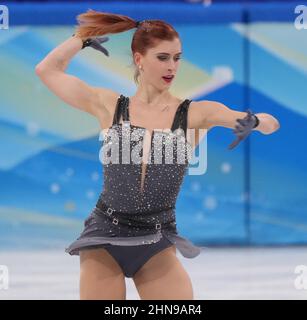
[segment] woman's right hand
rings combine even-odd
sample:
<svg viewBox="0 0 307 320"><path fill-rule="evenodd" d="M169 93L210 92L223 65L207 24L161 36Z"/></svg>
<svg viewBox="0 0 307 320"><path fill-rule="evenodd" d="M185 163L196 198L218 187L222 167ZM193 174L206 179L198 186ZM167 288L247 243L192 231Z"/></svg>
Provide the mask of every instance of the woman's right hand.
<svg viewBox="0 0 307 320"><path fill-rule="evenodd" d="M109 56L109 53L107 49L100 44L103 43L109 40L109 37L105 36L100 36L102 37L98 37L90 38L84 41L82 49L88 46L89 46L101 52L107 56Z"/></svg>
<svg viewBox="0 0 307 320"><path fill-rule="evenodd" d="M107 49L100 44L103 43L109 40L109 37L105 36L96 36L85 39L82 39L79 34L77 32L72 35L73 36L75 36L81 38L83 42L83 44L82 49L83 49L88 46L89 46L101 52L107 56L109 56L109 53Z"/></svg>

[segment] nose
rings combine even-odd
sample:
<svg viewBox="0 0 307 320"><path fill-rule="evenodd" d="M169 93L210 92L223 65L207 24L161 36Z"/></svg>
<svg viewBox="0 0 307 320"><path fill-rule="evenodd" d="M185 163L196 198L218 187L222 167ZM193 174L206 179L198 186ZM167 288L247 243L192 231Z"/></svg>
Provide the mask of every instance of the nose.
<svg viewBox="0 0 307 320"><path fill-rule="evenodd" d="M175 68L175 63L171 58L168 66L168 70L170 71L173 71Z"/></svg>
<svg viewBox="0 0 307 320"><path fill-rule="evenodd" d="M167 71L168 74L173 74L175 69L173 67L169 67Z"/></svg>

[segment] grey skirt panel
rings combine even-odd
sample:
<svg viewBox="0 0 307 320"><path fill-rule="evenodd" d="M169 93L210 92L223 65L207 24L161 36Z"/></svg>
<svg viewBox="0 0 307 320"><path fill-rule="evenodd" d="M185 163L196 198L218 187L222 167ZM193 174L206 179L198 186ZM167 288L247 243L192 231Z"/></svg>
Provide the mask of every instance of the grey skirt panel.
<svg viewBox="0 0 307 320"><path fill-rule="evenodd" d="M187 258L193 258L199 255L201 251L200 247L195 246L192 242L185 238L181 237L178 233L175 225L171 225L167 228L154 231L144 228L141 229L130 225L115 225L109 218L102 214L99 208L95 207L92 211L89 217L86 218L84 222L84 229L79 237L64 250L71 255L79 255L79 250L91 247L97 247L100 245L107 244L125 246L146 245L159 242L164 235L171 243L173 243L183 256Z"/></svg>

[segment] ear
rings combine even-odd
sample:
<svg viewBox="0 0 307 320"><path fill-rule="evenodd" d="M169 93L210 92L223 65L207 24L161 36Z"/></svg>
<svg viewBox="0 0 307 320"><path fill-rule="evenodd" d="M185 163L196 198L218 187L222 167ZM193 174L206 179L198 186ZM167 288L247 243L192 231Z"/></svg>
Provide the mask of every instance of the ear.
<svg viewBox="0 0 307 320"><path fill-rule="evenodd" d="M135 52L134 56L134 60L137 66L140 62L141 56L139 52Z"/></svg>

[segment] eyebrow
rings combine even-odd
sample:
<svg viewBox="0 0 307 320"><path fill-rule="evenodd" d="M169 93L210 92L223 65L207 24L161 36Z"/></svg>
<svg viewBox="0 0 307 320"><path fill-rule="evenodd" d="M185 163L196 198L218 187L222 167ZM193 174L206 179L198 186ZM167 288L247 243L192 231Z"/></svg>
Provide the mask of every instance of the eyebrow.
<svg viewBox="0 0 307 320"><path fill-rule="evenodd" d="M156 54L164 54L169 55L169 53L161 52ZM182 52L177 52L179 53L175 53L178 54L182 54Z"/></svg>

